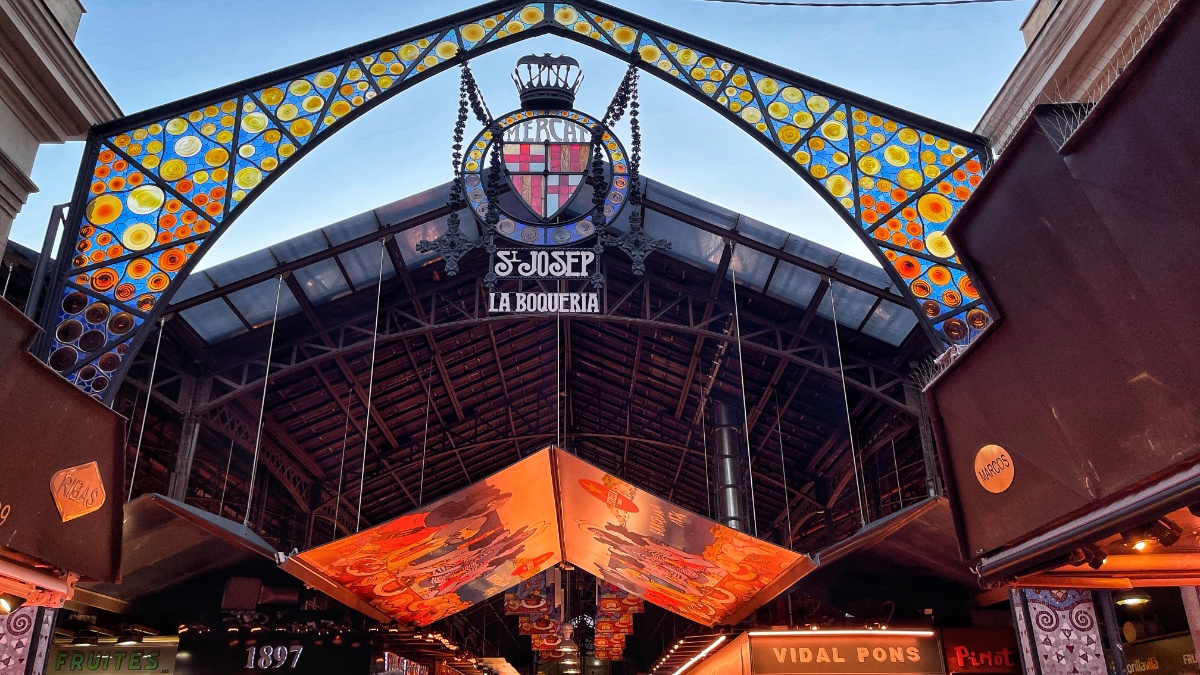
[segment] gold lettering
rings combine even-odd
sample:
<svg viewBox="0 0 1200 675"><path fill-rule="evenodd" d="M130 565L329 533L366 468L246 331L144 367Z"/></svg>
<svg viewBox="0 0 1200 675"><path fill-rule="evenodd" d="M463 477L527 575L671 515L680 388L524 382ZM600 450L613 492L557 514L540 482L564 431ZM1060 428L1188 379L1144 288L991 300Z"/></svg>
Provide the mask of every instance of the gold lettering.
<svg viewBox="0 0 1200 675"><path fill-rule="evenodd" d="M816 662L821 663L830 663L831 661L828 653L825 648L818 648L816 659Z"/></svg>
<svg viewBox="0 0 1200 675"><path fill-rule="evenodd" d="M920 651L916 646L911 646L906 648L906 652L909 661L916 662L921 662L921 656Z"/></svg>
<svg viewBox="0 0 1200 675"><path fill-rule="evenodd" d="M834 662L844 663L845 659L840 656L838 648L834 647L833 650L833 658Z"/></svg>
<svg viewBox="0 0 1200 675"><path fill-rule="evenodd" d="M785 662L787 652L787 648L772 648L773 651L778 662L781 664Z"/></svg>
<svg viewBox="0 0 1200 675"><path fill-rule="evenodd" d="M905 662L905 658L904 649L901 647L889 647L889 660L894 663L901 663Z"/></svg>
<svg viewBox="0 0 1200 675"><path fill-rule="evenodd" d="M870 650L865 647L857 647L857 654L859 662L861 663L865 662Z"/></svg>

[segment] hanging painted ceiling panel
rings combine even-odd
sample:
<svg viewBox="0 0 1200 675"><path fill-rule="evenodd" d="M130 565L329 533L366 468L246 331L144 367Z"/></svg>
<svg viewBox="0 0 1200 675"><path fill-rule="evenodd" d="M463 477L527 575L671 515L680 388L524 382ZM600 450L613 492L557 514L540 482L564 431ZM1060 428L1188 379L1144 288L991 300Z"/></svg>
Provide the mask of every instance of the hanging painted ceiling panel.
<svg viewBox="0 0 1200 675"><path fill-rule="evenodd" d="M342 602L380 620L422 626L459 611L528 579L562 560L549 450L543 450L484 480L394 520L294 556L282 563L285 570Z"/></svg>
<svg viewBox="0 0 1200 675"><path fill-rule="evenodd" d="M562 451L557 452L559 497L562 507L566 560L640 598L704 625L735 623L816 567L810 558L708 520L649 494Z"/></svg>
<svg viewBox="0 0 1200 675"><path fill-rule="evenodd" d="M736 623L816 567L811 558L768 543L679 508L558 449L547 448L490 477L411 514L286 559L283 569L348 605L382 621L395 620L409 626L423 626L486 599L565 560L637 596L705 625Z"/></svg>

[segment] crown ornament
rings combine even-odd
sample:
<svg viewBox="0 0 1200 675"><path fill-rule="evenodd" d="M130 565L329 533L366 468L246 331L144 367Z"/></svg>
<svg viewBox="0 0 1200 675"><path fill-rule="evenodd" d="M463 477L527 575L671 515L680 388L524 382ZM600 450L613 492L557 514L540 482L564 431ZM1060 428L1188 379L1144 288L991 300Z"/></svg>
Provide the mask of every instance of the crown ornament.
<svg viewBox="0 0 1200 675"><path fill-rule="evenodd" d="M542 55L528 55L520 58L512 74L512 78L520 96L521 104L524 109L566 109L573 107L576 94L584 79L579 63L574 58L564 55L556 56L546 53Z"/></svg>

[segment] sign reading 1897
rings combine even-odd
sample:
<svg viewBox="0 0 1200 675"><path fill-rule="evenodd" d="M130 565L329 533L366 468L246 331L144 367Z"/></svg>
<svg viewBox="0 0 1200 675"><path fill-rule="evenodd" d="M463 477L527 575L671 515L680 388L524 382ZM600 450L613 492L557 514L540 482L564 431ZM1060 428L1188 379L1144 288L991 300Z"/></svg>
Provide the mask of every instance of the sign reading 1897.
<svg viewBox="0 0 1200 675"><path fill-rule="evenodd" d="M596 255L593 250L581 249L553 250L509 249L496 252L493 265L493 272L500 281L513 279L536 280L577 280L590 279L596 271ZM575 292L520 291L510 292L492 290L489 294L489 313L599 313L599 291Z"/></svg>

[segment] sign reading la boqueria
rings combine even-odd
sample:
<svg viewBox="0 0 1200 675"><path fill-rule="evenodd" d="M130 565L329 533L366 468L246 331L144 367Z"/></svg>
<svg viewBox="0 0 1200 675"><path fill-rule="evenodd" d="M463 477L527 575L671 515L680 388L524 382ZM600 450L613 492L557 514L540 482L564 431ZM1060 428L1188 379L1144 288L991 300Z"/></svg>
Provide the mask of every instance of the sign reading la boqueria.
<svg viewBox="0 0 1200 675"><path fill-rule="evenodd" d="M496 251L492 271L498 280L578 281L592 279L596 272L597 255L590 249L508 249ZM489 294L488 313L596 313L600 312L599 291L595 290L579 292L527 291L514 291L492 290Z"/></svg>
<svg viewBox="0 0 1200 675"><path fill-rule="evenodd" d="M853 675L880 674L939 675L945 672L937 637L932 630L823 630L819 631L754 631L750 633L750 650L751 672L755 675L806 675L810 673Z"/></svg>

